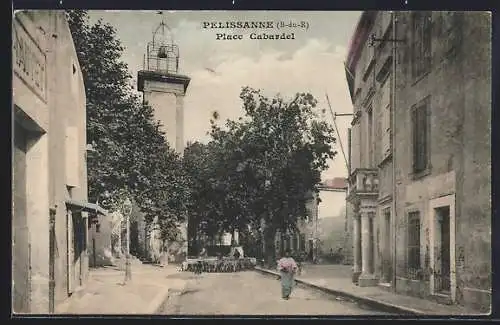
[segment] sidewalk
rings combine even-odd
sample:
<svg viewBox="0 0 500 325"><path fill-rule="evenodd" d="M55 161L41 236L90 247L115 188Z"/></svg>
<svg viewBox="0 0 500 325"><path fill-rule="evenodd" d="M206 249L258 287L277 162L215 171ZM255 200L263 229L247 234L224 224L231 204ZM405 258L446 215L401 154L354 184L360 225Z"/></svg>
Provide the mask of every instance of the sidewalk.
<svg viewBox="0 0 500 325"><path fill-rule="evenodd" d="M300 276L296 276L297 283L326 292L358 301L371 305L375 308L379 308L401 314L410 315L483 315L479 312L466 309L464 307L453 305L445 305L423 299L405 295L393 293L388 290L378 287L360 287L352 283L351 274L351 266L347 265L306 265L304 267L305 272ZM256 267L255 269L260 272L266 274L276 276L279 274L275 271Z"/></svg>
<svg viewBox="0 0 500 325"><path fill-rule="evenodd" d="M178 272L176 265L167 265L163 267L133 263L131 267L132 271L132 280L123 286L124 271L117 267L107 267L95 269L91 269L88 281L83 289L74 293L72 297L56 307L56 314L154 314L163 307L169 296L169 289L181 289L186 281L166 277Z"/></svg>

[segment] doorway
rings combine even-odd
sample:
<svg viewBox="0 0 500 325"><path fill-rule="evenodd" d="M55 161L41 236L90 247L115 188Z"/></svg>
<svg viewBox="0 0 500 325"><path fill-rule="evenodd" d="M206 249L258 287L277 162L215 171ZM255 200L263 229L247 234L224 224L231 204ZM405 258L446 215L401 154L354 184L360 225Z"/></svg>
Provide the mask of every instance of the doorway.
<svg viewBox="0 0 500 325"><path fill-rule="evenodd" d="M390 208L383 209L383 237L382 244L383 242L382 253L382 283L391 283L393 274L392 265L391 242L391 215Z"/></svg>
<svg viewBox="0 0 500 325"><path fill-rule="evenodd" d="M313 239L309 239L309 248L308 259L311 261L315 260L314 259L314 243Z"/></svg>
<svg viewBox="0 0 500 325"><path fill-rule="evenodd" d="M80 211L75 211L67 210L67 216L68 226L67 230L68 248L67 260L68 280L68 294L70 295L75 291L76 287L83 285L84 257L84 253L87 248L86 241L86 235L87 227Z"/></svg>
<svg viewBox="0 0 500 325"><path fill-rule="evenodd" d="M429 205L430 225L430 258L432 273L431 271L430 285L431 293L435 295L447 296L452 302L456 302L456 284L455 241L455 195L453 194L431 200Z"/></svg>
<svg viewBox="0 0 500 325"><path fill-rule="evenodd" d="M375 270L375 255L376 247L375 243L374 222L374 216L375 214L370 212L368 216L369 236L369 241L370 253L368 257L369 262L369 266L368 270L370 274L374 274Z"/></svg>
<svg viewBox="0 0 500 325"><path fill-rule="evenodd" d="M14 313L26 313L30 311L30 307L31 275L30 270L31 248L30 244L27 211L27 178L26 173L27 161L26 157L27 153L27 132L17 121L14 125L14 129L13 168L13 175L12 184L13 196L12 225L13 229L12 244L12 276L13 284L12 288L13 306Z"/></svg>
<svg viewBox="0 0 500 325"><path fill-rule="evenodd" d="M450 206L435 209L436 213L437 229L436 244L437 250L435 274L435 291L438 293L449 295L451 287L450 278L450 263L451 259L450 254Z"/></svg>

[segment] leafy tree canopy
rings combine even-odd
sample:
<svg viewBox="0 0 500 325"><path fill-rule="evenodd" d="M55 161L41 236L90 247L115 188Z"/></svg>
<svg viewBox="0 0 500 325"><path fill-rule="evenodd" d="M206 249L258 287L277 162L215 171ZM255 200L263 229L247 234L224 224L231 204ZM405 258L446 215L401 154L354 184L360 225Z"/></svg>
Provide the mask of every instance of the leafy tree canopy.
<svg viewBox="0 0 500 325"><path fill-rule="evenodd" d="M297 221L306 215L305 203L320 181L321 172L327 168L327 160L333 158L336 153L332 148L336 140L333 135L333 129L322 119L321 112L317 112L317 102L310 93L298 93L291 99L287 100L278 95L273 98L265 97L261 91L244 86L240 95L245 113L243 117L235 121L228 119L224 125L218 124L218 114L214 113L211 121L210 142L206 144L194 143L189 145L185 153L184 162L193 183L191 200L189 205L190 219L195 224L205 224L205 230L212 234L222 231L239 229L259 229L263 218L268 242L274 243L274 235L278 229L283 231L296 229Z"/></svg>

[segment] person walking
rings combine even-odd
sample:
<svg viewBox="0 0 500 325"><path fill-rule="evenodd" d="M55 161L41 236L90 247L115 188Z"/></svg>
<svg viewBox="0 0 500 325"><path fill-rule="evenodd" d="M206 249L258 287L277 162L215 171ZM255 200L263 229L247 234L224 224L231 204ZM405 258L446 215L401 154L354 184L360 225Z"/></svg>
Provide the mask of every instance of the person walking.
<svg viewBox="0 0 500 325"><path fill-rule="evenodd" d="M200 275L202 274L204 267L205 262L204 260L207 256L208 255L205 247L202 247L202 248L199 254L198 255L198 260L196 264L194 266L194 273Z"/></svg>
<svg viewBox="0 0 500 325"><path fill-rule="evenodd" d="M303 262L302 253L300 252L295 252L293 258L295 259L297 266L297 270L296 275L300 276L302 272L302 268Z"/></svg>
<svg viewBox="0 0 500 325"><path fill-rule="evenodd" d="M278 271L280 272L281 290L283 299L288 300L292 292L295 280L294 279L295 274L298 268L296 263L294 259L290 255L290 250L285 250L285 256L281 258L278 262Z"/></svg>

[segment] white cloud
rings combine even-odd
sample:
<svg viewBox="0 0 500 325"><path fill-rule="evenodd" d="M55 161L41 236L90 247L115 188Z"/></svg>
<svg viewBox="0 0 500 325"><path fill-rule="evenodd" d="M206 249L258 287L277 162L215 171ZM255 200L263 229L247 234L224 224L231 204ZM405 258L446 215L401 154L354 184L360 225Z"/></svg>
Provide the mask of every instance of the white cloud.
<svg viewBox="0 0 500 325"><path fill-rule="evenodd" d="M217 110L222 120L229 119L235 119L243 114L239 94L241 87L246 85L286 96L291 96L296 92L309 91L318 99L320 106L326 108L325 92L327 92L336 112L348 112L352 110L344 74L343 63L346 49L338 46L332 49L326 40L312 39L303 47L298 50L288 59L280 59L283 53L276 51L263 53L256 61L239 53L224 52L226 59L218 65L213 68L216 73L211 73L203 68L191 71L190 75L192 79L185 101L185 139L190 140L207 140L206 132L209 127L209 119L212 111ZM338 156L323 177L345 176L346 172L345 163L340 151L340 147L337 143ZM344 146L347 147L347 129L348 119L339 118L337 122ZM330 123L332 116L327 116Z"/></svg>

